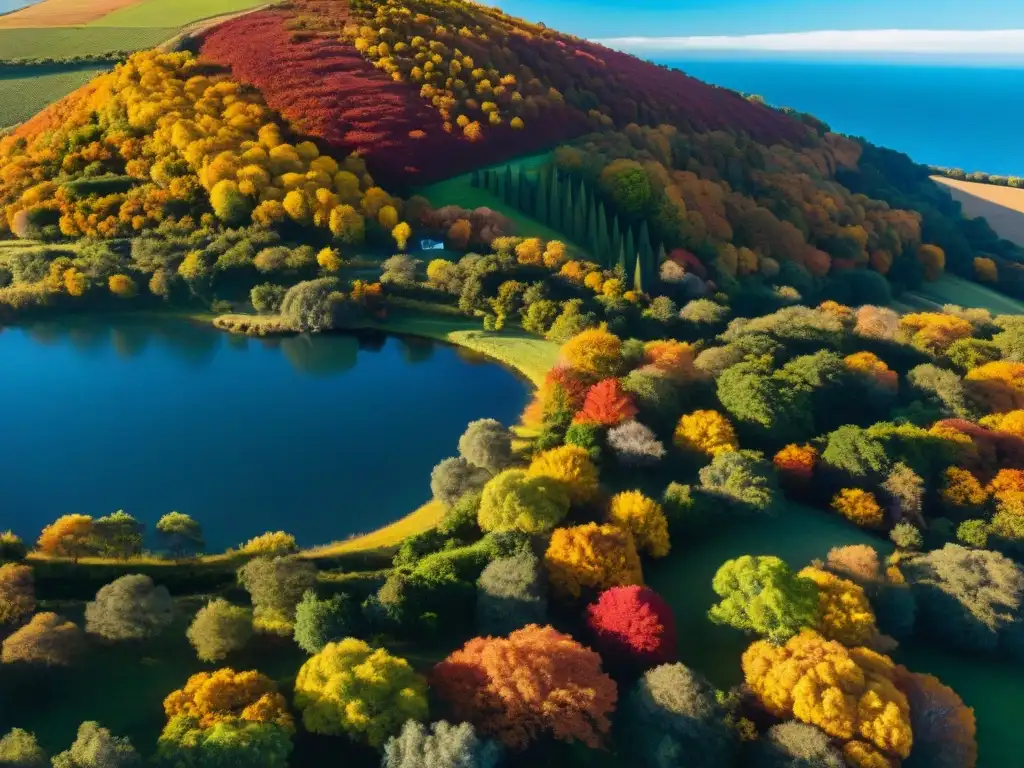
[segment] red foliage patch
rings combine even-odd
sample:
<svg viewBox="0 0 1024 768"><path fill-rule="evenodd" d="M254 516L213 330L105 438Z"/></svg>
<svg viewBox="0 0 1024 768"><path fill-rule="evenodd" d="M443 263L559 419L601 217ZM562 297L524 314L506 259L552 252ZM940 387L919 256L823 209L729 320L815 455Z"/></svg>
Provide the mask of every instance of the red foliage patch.
<svg viewBox="0 0 1024 768"><path fill-rule="evenodd" d="M676 660L676 627L671 609L665 600L650 588L641 586L612 587L602 593L597 601L587 608L587 624L594 636L596 649L606 661L648 667Z"/></svg>
<svg viewBox="0 0 1024 768"><path fill-rule="evenodd" d="M593 124L584 109L549 102L540 115L528 120L524 131L505 125L485 127L482 140L472 143L457 132L445 133L439 113L420 94L417 85L396 81L364 59L350 44L330 35L293 34L285 25L295 14L319 15L339 30L348 18L347 2L307 3L290 10L268 10L237 17L207 32L200 53L208 60L230 67L235 78L261 88L266 102L306 134L320 139L336 151L363 153L370 170L385 187L397 191L546 148L589 132ZM743 131L762 142L803 141L807 130L783 114L745 100L734 92L701 83L677 71L665 69L585 41L567 38L510 35L506 43L513 53L562 88L586 90L607 107L619 128L633 121L645 124L670 123L696 130L729 129Z"/></svg>
<svg viewBox="0 0 1024 768"><path fill-rule="evenodd" d="M574 420L581 423L593 423L605 426L615 426L634 417L637 411L630 396L623 391L617 379L610 378L601 381L591 387L587 392L583 407L576 416Z"/></svg>
<svg viewBox="0 0 1024 768"><path fill-rule="evenodd" d="M998 430L993 430L964 419L947 419L936 422L933 428L941 432L942 429L952 429L970 437L978 453L980 465L967 468L983 475L991 475L1002 468L1024 468L1024 439L1016 435Z"/></svg>

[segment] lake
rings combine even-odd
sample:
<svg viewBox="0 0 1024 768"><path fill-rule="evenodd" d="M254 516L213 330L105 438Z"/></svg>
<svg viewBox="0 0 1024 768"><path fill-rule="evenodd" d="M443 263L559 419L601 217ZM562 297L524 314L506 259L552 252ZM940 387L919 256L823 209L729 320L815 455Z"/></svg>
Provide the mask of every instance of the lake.
<svg viewBox="0 0 1024 768"><path fill-rule="evenodd" d="M175 510L189 514L202 524L209 551L218 551L269 530L286 530L305 546L330 542L376 529L414 510L430 497L429 478L434 464L457 452L457 440L469 421L487 417L514 424L528 400L528 384L500 365L451 346L419 338L345 334L259 339L231 336L198 324L161 319L120 319L115 322L71 320L4 329L0 335L0 352L7 374L0 378L0 402L4 402L3 490L0 494L0 531L9 528L33 542L44 525L69 512L101 516L122 508L151 528L163 513Z"/></svg>

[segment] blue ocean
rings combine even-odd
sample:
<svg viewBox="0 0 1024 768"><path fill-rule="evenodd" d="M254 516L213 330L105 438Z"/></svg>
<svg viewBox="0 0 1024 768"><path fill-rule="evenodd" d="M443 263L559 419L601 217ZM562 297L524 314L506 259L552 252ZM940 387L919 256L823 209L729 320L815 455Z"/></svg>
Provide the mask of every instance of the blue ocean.
<svg viewBox="0 0 1024 768"><path fill-rule="evenodd" d="M680 69L701 80L740 91L759 94L770 104L790 107L813 114L841 133L865 137L874 143L905 152L918 162L1005 175L1024 175L1024 144L1019 127L1024 123L1024 68L993 69L974 67L749 60L685 60L661 58L656 61Z"/></svg>

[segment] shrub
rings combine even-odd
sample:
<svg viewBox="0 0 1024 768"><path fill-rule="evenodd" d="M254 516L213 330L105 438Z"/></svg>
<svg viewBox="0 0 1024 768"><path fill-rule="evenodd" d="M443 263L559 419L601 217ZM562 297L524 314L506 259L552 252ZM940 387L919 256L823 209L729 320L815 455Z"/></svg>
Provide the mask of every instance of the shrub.
<svg viewBox="0 0 1024 768"><path fill-rule="evenodd" d="M603 327L584 330L571 338L561 348L561 356L570 367L594 379L602 379L613 377L619 372L622 344L619 338Z"/></svg>
<svg viewBox="0 0 1024 768"><path fill-rule="evenodd" d="M295 685L295 707L302 713L304 726L309 732L330 735L345 735L368 742L372 747L382 747L390 737L397 735L407 720L424 720L428 714L426 682L404 659L394 656L383 649L373 649L365 642L351 637L336 643L329 643L318 653L307 660L299 670Z"/></svg>
<svg viewBox="0 0 1024 768"><path fill-rule="evenodd" d="M199 552L205 547L201 526L188 515L177 512L171 512L161 517L156 526L157 532L163 540L167 548L176 558L187 552Z"/></svg>
<svg viewBox="0 0 1024 768"><path fill-rule="evenodd" d="M54 756L53 761L54 768L135 768L142 765L142 759L127 738L113 736L109 730L101 727L97 722L87 721L79 726L76 739L69 749Z"/></svg>
<svg viewBox="0 0 1024 768"><path fill-rule="evenodd" d="M9 561L19 561L24 559L27 553L27 548L21 539L11 531L0 532L0 562Z"/></svg>
<svg viewBox="0 0 1024 768"><path fill-rule="evenodd" d="M653 431L646 426L636 421L627 421L609 430L607 438L608 443L614 452L619 462L626 467L649 467L658 464L663 458L665 454L665 447L655 436Z"/></svg>
<svg viewBox="0 0 1024 768"><path fill-rule="evenodd" d="M511 465L513 461L510 431L493 419L481 419L470 423L459 440L459 452L469 463L495 474Z"/></svg>
<svg viewBox="0 0 1024 768"><path fill-rule="evenodd" d="M764 641L754 642L742 656L742 666L746 682L765 708L776 717L796 719L820 728L831 737L842 740L861 738L873 749L885 756L904 758L909 755L912 741L909 706L905 696L893 686L894 665L887 657L862 648L846 649L841 643L826 640L813 631L805 630L780 646Z"/></svg>
<svg viewBox="0 0 1024 768"><path fill-rule="evenodd" d="M978 519L963 521L957 528L956 535L957 541L966 546L984 549L988 544L988 539L989 533L987 521Z"/></svg>
<svg viewBox="0 0 1024 768"><path fill-rule="evenodd" d="M435 667L431 675L432 688L458 719L470 722L482 733L496 738L511 749L523 749L543 735L549 735L560 741L580 741L591 747L599 747L612 726L609 718L617 697L616 684L601 669L601 657L568 636L548 627L531 625L512 633L506 638L474 638Z"/></svg>
<svg viewBox="0 0 1024 768"><path fill-rule="evenodd" d="M205 662L220 662L230 653L245 647L253 633L251 612L243 607L233 605L220 597L210 601L197 612L186 633L188 639L196 651L198 659Z"/></svg>
<svg viewBox="0 0 1024 768"><path fill-rule="evenodd" d="M307 653L312 655L321 652L328 643L339 641L352 631L353 619L347 596L335 595L327 599L319 600L313 590L307 590L296 607L294 629L294 640Z"/></svg>
<svg viewBox="0 0 1024 768"><path fill-rule="evenodd" d="M27 566L15 564L0 565L0 628L4 625L17 625L34 611L36 606L35 589L32 569Z"/></svg>
<svg viewBox="0 0 1024 768"><path fill-rule="evenodd" d="M391 737L385 745L382 768L497 768L502 761L503 751L499 745L492 741L479 739L472 725L468 723L452 725L443 720L433 723L429 727L410 719L403 726L400 735Z"/></svg>
<svg viewBox="0 0 1024 768"><path fill-rule="evenodd" d="M480 533L477 520L481 497L481 493L466 493L447 511L435 530L442 536L465 540L477 537Z"/></svg>
<svg viewBox="0 0 1024 768"><path fill-rule="evenodd" d="M602 429L599 425L591 423L573 423L566 431L564 441L565 445L573 445L586 450L591 461L596 462L600 459L601 451L601 433Z"/></svg>
<svg viewBox="0 0 1024 768"><path fill-rule="evenodd" d="M607 427L616 425L633 418L637 412L630 396L624 392L618 380L614 378L608 378L600 381L588 389L582 408L575 418L577 422L591 423Z"/></svg>
<svg viewBox="0 0 1024 768"><path fill-rule="evenodd" d="M840 642L847 646L869 645L878 637L874 613L863 588L857 584L815 567L805 567L797 575L814 582L818 588L818 618L815 627L825 638Z"/></svg>
<svg viewBox="0 0 1024 768"><path fill-rule="evenodd" d="M929 638L953 648L972 651L991 652L1001 650L1024 656L1024 643L1021 638L1022 604L1024 600L1024 574L1015 563L1003 555L992 551L968 549L955 544L948 544L942 548L914 558L902 564L901 568L917 601L919 627Z"/></svg>
<svg viewBox="0 0 1024 768"><path fill-rule="evenodd" d="M478 630L483 636L504 636L529 624L539 624L545 621L547 613L546 585L539 561L532 553L524 552L507 557L496 558L486 566L477 581L477 598L476 615Z"/></svg>
<svg viewBox="0 0 1024 768"><path fill-rule="evenodd" d="M340 283L336 278L321 278L313 280L300 282L288 289L281 303L279 313L282 323L289 329L300 332L319 332L332 328L334 321L334 310L330 295L339 289Z"/></svg>
<svg viewBox="0 0 1024 768"><path fill-rule="evenodd" d="M94 546L102 556L126 559L141 553L143 544L143 527L134 517L120 510L109 515L96 519L93 524L93 529L95 538Z"/></svg>
<svg viewBox="0 0 1024 768"><path fill-rule="evenodd" d="M487 482L483 490L478 518L479 527L484 531L503 531L516 530L531 534L539 534L551 531L565 516L568 510L569 499L564 486L547 476L528 476L524 470L510 469L502 472Z"/></svg>
<svg viewBox="0 0 1024 768"><path fill-rule="evenodd" d="M951 688L944 685L933 675L913 673L901 666L896 666L895 682L909 701L914 742L911 756L902 764L908 768L961 768L975 765L977 760L976 723L974 713Z"/></svg>
<svg viewBox="0 0 1024 768"><path fill-rule="evenodd" d="M733 734L724 721L725 713L717 702L715 688L702 677L680 663L662 665L649 670L636 682L624 698L620 717L625 741L638 763L648 768L664 768L669 765L679 764L683 758L688 768L716 768L733 764L737 746Z"/></svg>
<svg viewBox="0 0 1024 768"><path fill-rule="evenodd" d="M440 502L446 507L450 508L465 495L472 492L481 490L491 476L487 471L473 465L463 457L452 457L444 460L435 466L431 475L431 489L434 499Z"/></svg>
<svg viewBox="0 0 1024 768"><path fill-rule="evenodd" d="M552 534L544 559L550 581L556 593L563 597L580 597L584 589L600 592L614 586L623 586L643 583L642 571L632 535L618 526L591 523L573 527L556 529Z"/></svg>
<svg viewBox="0 0 1024 768"><path fill-rule="evenodd" d="M553 479L561 485L573 503L580 503L588 501L596 495L598 488L598 473L586 450L576 446L567 445L555 448L542 452L534 458L529 467L528 472L529 477L544 477Z"/></svg>
<svg viewBox="0 0 1024 768"><path fill-rule="evenodd" d="M682 416L675 430L674 441L678 448L700 452L712 457L722 453L737 450L738 444L734 429L727 419L715 410L699 410L687 415Z"/></svg>
<svg viewBox="0 0 1024 768"><path fill-rule="evenodd" d="M85 627L87 632L99 635L109 640L134 640L151 639L159 635L173 621L174 603L166 587L155 585L149 576L136 574L124 576L101 588L93 601L85 606Z"/></svg>
<svg viewBox="0 0 1024 768"><path fill-rule="evenodd" d="M617 494L611 498L608 516L608 521L629 531L632 535L639 549L645 551L653 557L663 557L668 554L670 547L667 520L660 506L653 500L636 491L626 491Z"/></svg>
<svg viewBox="0 0 1024 768"><path fill-rule="evenodd" d="M260 314L274 314L278 313L288 289L284 286L270 283L263 283L252 288L250 292L250 300L255 310Z"/></svg>
<svg viewBox="0 0 1024 768"><path fill-rule="evenodd" d="M943 508L950 514L962 518L976 516L982 509L988 499L988 492L970 471L957 467L949 467L944 473L940 496Z"/></svg>
<svg viewBox="0 0 1024 768"><path fill-rule="evenodd" d="M64 515L43 529L37 543L37 549L45 554L68 557L76 560L95 551L95 528L93 519L88 515Z"/></svg>
<svg viewBox="0 0 1024 768"><path fill-rule="evenodd" d="M251 539L241 547L241 551L248 554L268 556L287 555L297 552L298 548L294 536L283 531L265 533Z"/></svg>
<svg viewBox="0 0 1024 768"><path fill-rule="evenodd" d="M81 630L73 623L51 612L41 612L34 615L28 623L7 637L3 642L0 658L4 664L19 662L51 666L70 666L79 652L83 644Z"/></svg>
<svg viewBox="0 0 1024 768"><path fill-rule="evenodd" d="M594 639L595 647L605 660L631 667L645 668L674 661L676 657L676 628L671 608L660 595L647 587L627 586L611 588L602 593L597 601L587 607L587 625Z"/></svg>
<svg viewBox="0 0 1024 768"><path fill-rule="evenodd" d="M161 735L158 744L156 762L161 765L186 766L197 768L215 768L227 764L235 768L287 768L292 749L290 730L274 723L249 722L244 720L234 720L219 722L207 728L196 727L196 722L193 718L178 716L171 719Z"/></svg>
<svg viewBox="0 0 1024 768"><path fill-rule="evenodd" d="M763 635L775 642L783 642L798 633L801 629L816 626L819 614L819 590L814 581L794 573L785 562L774 556L743 556L727 561L716 571L711 587L722 600L708 611L708 617L713 623L731 626L745 632Z"/></svg>

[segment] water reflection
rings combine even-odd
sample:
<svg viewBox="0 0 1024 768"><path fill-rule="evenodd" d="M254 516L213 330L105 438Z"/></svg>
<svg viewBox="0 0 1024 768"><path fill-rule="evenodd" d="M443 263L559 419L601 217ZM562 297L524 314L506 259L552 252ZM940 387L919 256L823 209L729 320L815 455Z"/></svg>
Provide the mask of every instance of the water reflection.
<svg viewBox="0 0 1024 768"><path fill-rule="evenodd" d="M315 339L307 333L283 338L280 345L281 350L295 371L312 376L323 377L341 374L355 367L359 349L357 340L354 336L346 334L330 334Z"/></svg>
<svg viewBox="0 0 1024 768"><path fill-rule="evenodd" d="M414 364L425 362L431 358L434 352L435 344L432 340L423 338L422 337L400 337L399 342L402 357L407 363Z"/></svg>

